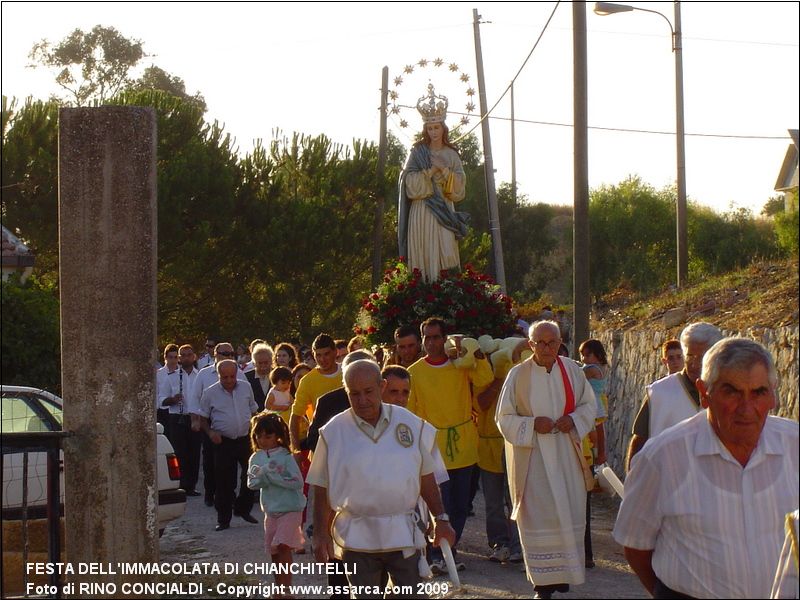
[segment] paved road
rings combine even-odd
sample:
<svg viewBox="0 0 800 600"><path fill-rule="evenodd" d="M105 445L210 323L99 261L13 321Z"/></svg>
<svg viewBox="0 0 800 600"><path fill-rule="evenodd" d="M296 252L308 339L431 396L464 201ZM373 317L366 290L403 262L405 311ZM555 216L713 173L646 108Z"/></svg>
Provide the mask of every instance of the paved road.
<svg viewBox="0 0 800 600"><path fill-rule="evenodd" d="M245 569L268 562L263 546L263 528L234 517L231 528L222 532L215 532L216 515L214 509L205 506L202 497L188 498L186 515L168 526L160 542L161 560L167 562L238 564L239 574L202 577L207 596L216 596L218 584L260 586L251 589L252 597L264 597L272 580L271 576L244 574ZM533 592L521 565L492 563L486 559L488 551L485 540L482 493L478 492L475 504L476 515L468 520L460 546L460 556L468 569L460 574L464 588L456 593L452 591L446 596L456 598L529 598ZM555 596L566 598L649 598L629 569L619 548L610 536L619 500L596 496L593 500L593 540L597 567L588 571L586 584L574 588L567 594ZM295 576L293 584L325 585L325 576L316 574ZM243 590L223 589L222 597L245 597ZM297 562L312 563L312 554L296 555ZM173 581L198 581L197 577L173 576ZM301 597L326 598L325 593L307 593ZM252 513L261 519L262 515L257 505ZM444 583L448 579L439 577L432 581Z"/></svg>

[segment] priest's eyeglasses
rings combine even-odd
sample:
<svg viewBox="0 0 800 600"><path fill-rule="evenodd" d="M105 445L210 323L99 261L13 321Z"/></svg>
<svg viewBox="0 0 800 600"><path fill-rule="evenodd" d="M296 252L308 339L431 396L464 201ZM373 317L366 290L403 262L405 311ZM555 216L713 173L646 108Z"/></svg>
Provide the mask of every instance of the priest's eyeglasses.
<svg viewBox="0 0 800 600"><path fill-rule="evenodd" d="M560 340L553 340L546 342L541 340L539 341L534 341L534 345L539 349L543 349L547 347L553 350L557 350L561 344Z"/></svg>

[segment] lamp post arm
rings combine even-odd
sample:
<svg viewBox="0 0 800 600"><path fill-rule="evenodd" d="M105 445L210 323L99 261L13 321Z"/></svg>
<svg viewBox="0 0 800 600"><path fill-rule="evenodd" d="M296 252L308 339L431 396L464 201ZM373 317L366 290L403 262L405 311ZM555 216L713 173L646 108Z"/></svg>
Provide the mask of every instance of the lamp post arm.
<svg viewBox="0 0 800 600"><path fill-rule="evenodd" d="M676 37L676 33L672 23L668 17L662 13L654 10L637 7L633 7L633 10L650 13L658 15L664 19L667 23L669 27L671 32L672 48L673 52L677 50Z"/></svg>

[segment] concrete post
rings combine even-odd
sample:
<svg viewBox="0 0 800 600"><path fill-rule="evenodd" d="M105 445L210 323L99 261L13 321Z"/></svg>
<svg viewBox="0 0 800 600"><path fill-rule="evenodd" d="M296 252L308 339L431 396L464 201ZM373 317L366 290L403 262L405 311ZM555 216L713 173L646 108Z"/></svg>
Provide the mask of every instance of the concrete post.
<svg viewBox="0 0 800 600"><path fill-rule="evenodd" d="M64 404L64 429L74 433L64 447L65 477L66 554L71 563L153 562L158 560L155 412L156 274L156 115L152 108L101 107L60 109L59 140L59 209L62 381ZM88 575L71 581L116 582L118 593L122 582L148 580L141 576L127 576L119 575Z"/></svg>
<svg viewBox="0 0 800 600"><path fill-rule="evenodd" d="M588 97L586 3L582 1L576 1L572 3L573 17L573 58L574 70L573 74L574 104L574 188L573 243L573 298L574 314L573 335L573 357L579 358L577 350L580 343L589 338L589 326L591 298L589 260L590 244L589 215L588 144Z"/></svg>

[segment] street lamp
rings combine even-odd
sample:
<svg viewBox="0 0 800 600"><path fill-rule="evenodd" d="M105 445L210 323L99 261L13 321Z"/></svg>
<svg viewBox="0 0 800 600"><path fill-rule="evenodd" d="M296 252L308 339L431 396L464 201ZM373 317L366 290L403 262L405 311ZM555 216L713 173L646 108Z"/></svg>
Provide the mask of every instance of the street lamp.
<svg viewBox="0 0 800 600"><path fill-rule="evenodd" d="M637 11L652 13L661 16L668 24L670 28L672 41L672 48L675 58L676 120L677 182L677 285L681 288L687 280L688 266L687 206L685 172L684 94L683 89L682 44L680 5L680 1L674 1L674 28L667 16L660 12L635 6L604 2L595 2L594 14L605 16L622 12Z"/></svg>

